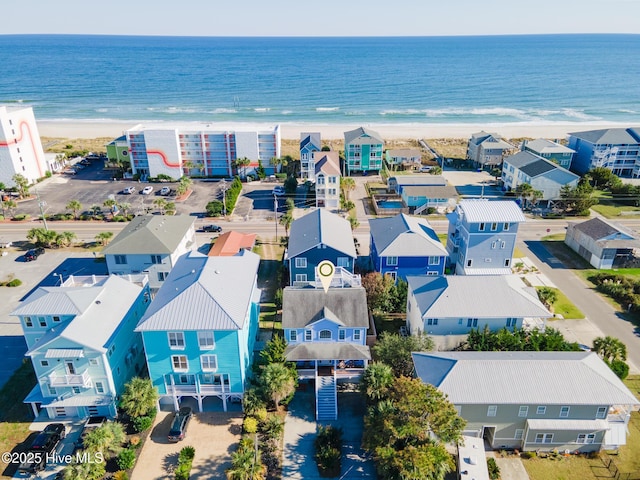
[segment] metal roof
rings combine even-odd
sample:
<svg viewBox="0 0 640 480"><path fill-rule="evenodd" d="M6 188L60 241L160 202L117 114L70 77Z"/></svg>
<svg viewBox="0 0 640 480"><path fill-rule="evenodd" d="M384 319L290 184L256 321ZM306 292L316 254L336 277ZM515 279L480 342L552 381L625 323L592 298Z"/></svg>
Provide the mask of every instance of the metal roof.
<svg viewBox="0 0 640 480"><path fill-rule="evenodd" d="M544 176L549 179L552 180L561 185L565 185L569 184L573 182L577 182L581 177L563 168L559 167L546 173Z"/></svg>
<svg viewBox="0 0 640 480"><path fill-rule="evenodd" d="M84 351L81 349L69 349L71 348L63 349L57 349L49 349L46 351L45 358L84 358Z"/></svg>
<svg viewBox="0 0 640 480"><path fill-rule="evenodd" d="M482 276L505 275L511 275L512 273L511 268L507 267L480 268L476 267L468 267L464 266L464 274L468 276L475 275Z"/></svg>
<svg viewBox="0 0 640 480"><path fill-rule="evenodd" d="M514 201L506 200L501 200L491 201L484 199L467 199L459 202L456 211L464 217L468 223L493 222L505 222L516 223L525 222L526 220L520 208Z"/></svg>
<svg viewBox="0 0 640 480"><path fill-rule="evenodd" d="M547 318L553 316L539 300L536 294L518 276L510 275L483 276L477 275L454 275L452 276L408 276L407 279L410 292L415 296L420 312L424 318L475 318L538 317Z"/></svg>
<svg viewBox="0 0 640 480"><path fill-rule="evenodd" d="M530 149L540 154L565 153L575 153L575 151L568 147L546 139L537 139L525 142L525 147Z"/></svg>
<svg viewBox="0 0 640 480"><path fill-rule="evenodd" d="M360 127L351 131L344 132L345 144L356 143L364 144L379 143L383 144L385 142L380 135L376 132L364 127Z"/></svg>
<svg viewBox="0 0 640 480"><path fill-rule="evenodd" d="M253 252L243 251L238 255L222 257L206 256L196 252L191 252L181 256L155 297L151 305L136 327L136 331L203 330L238 330L243 328L250 305L255 298L256 280L260 257Z"/></svg>
<svg viewBox="0 0 640 480"><path fill-rule="evenodd" d="M368 310L366 300L366 294L363 287L331 288L325 293L323 288L302 288L286 287L283 292L282 327L286 329L297 328L303 328L319 320L326 308L334 315L328 319L348 327L355 327L368 328L369 324Z"/></svg>
<svg viewBox="0 0 640 480"><path fill-rule="evenodd" d="M136 216L101 252L106 255L121 254L170 254L176 250L189 231L194 229L195 217L184 215L171 216L157 215Z"/></svg>
<svg viewBox="0 0 640 480"><path fill-rule="evenodd" d="M332 151L324 152L314 152L314 155L313 155L315 163L314 167L315 169L315 174L323 173L329 175L333 175L340 176L341 174L339 166L339 156L338 152Z"/></svg>
<svg viewBox="0 0 640 480"><path fill-rule="evenodd" d="M342 217L330 212L323 208L319 208L293 221L290 228L289 240L287 252L287 258L295 257L322 244L332 248L352 258L357 257L353 240L353 233L349 222Z"/></svg>
<svg viewBox="0 0 640 480"><path fill-rule="evenodd" d="M640 134L637 128L614 128L585 131L569 133L569 136L575 137L595 145L631 145L640 144Z"/></svg>
<svg viewBox="0 0 640 480"><path fill-rule="evenodd" d="M446 256L447 252L427 220L402 214L393 217L369 219L371 238L376 247L379 256L417 257L436 256Z"/></svg>
<svg viewBox="0 0 640 480"><path fill-rule="evenodd" d="M285 348L285 358L289 361L333 360L371 360L371 356L369 347L365 345L359 345L343 342L302 342L304 343L290 344Z"/></svg>
<svg viewBox="0 0 640 480"><path fill-rule="evenodd" d="M96 288L78 287L40 287L32 294L27 297L11 314L18 316L41 315L45 314L50 315L78 315L85 311L96 299L100 293L100 289ZM103 284L108 277L105 276L103 280L94 285L97 287Z"/></svg>
<svg viewBox="0 0 640 480"><path fill-rule="evenodd" d="M455 404L497 404L582 405L640 405L636 398L595 352L417 352L412 354L417 375L423 382L432 384L448 396L450 401Z"/></svg>
<svg viewBox="0 0 640 480"><path fill-rule="evenodd" d="M603 431L609 429L609 422L601 419L591 420L559 419L527 419L528 428L536 430L555 430L574 431L572 430Z"/></svg>
<svg viewBox="0 0 640 480"><path fill-rule="evenodd" d="M48 404L43 403L41 407L79 407L86 406L84 407L110 405L113 401L113 397L109 396L91 395L84 395L80 394L60 399L54 399Z"/></svg>

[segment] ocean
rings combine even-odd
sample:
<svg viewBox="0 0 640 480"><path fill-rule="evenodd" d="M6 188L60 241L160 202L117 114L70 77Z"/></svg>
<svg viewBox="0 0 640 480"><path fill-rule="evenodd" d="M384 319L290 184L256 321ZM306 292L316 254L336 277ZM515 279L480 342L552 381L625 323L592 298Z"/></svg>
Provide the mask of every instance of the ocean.
<svg viewBox="0 0 640 480"><path fill-rule="evenodd" d="M504 123L533 124L617 122L640 125L640 35L546 35L459 37L269 38L102 36L76 35L0 35L0 64L5 66L0 77L0 104L33 106L37 119L69 121L123 121L230 122L312 124L489 124Z"/></svg>

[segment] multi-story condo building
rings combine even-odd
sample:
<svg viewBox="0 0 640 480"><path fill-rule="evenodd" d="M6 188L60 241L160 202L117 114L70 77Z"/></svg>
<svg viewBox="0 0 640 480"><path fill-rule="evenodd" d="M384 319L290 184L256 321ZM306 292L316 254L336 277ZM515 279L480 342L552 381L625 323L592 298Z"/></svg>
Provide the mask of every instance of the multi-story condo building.
<svg viewBox="0 0 640 480"><path fill-rule="evenodd" d="M184 175L209 177L214 176L228 177L237 173L243 176L253 172L261 163L267 173L274 173L276 168L271 159L280 157L281 145L279 126L262 130L224 130L217 126L204 124L195 126L189 125L162 128L154 126L138 125L126 131L125 135L128 146L128 155L133 174L139 174L141 178L152 177L162 174L178 179ZM239 171L234 162L244 158L250 159L250 164Z"/></svg>
<svg viewBox="0 0 640 480"><path fill-rule="evenodd" d="M300 148L301 178L304 180L314 181L315 171L314 156L313 158L314 152L318 152L321 151L321 134L318 132L309 133L301 132Z"/></svg>
<svg viewBox="0 0 640 480"><path fill-rule="evenodd" d="M0 106L0 183L10 186L14 184L12 177L16 174L21 174L31 183L35 183L40 178L44 177L48 169L33 111L31 107L21 108L9 108L5 106Z"/></svg>
<svg viewBox="0 0 640 480"><path fill-rule="evenodd" d="M576 151L572 165L574 171L580 174L597 167L603 167L610 170L619 177L640 177L640 129L634 128L611 128L607 129L570 133L569 135L568 146Z"/></svg>
<svg viewBox="0 0 640 480"><path fill-rule="evenodd" d="M384 141L378 133L367 128L361 127L344 133L345 157L345 165L346 175L348 176L353 172L362 172L364 173L372 171L377 172L382 169Z"/></svg>
<svg viewBox="0 0 640 480"><path fill-rule="evenodd" d="M520 150L529 152L551 161L563 168L569 170L575 153L574 150L565 146L549 140L543 139L537 139L532 141L524 140Z"/></svg>

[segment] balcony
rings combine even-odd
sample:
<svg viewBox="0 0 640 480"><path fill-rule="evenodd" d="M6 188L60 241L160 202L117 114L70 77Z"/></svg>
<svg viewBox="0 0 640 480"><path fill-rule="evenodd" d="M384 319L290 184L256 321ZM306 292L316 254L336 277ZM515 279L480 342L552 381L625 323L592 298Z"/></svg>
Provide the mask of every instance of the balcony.
<svg viewBox="0 0 640 480"><path fill-rule="evenodd" d="M225 393L230 393L230 385L208 384L174 385L166 384L166 390L168 394L180 396L180 395L199 394L211 394L213 395Z"/></svg>
<svg viewBox="0 0 640 480"><path fill-rule="evenodd" d="M79 374L71 374L59 375L55 372L48 376L49 383L52 387L75 386L86 388L90 388L92 385L92 381L87 369L85 371Z"/></svg>

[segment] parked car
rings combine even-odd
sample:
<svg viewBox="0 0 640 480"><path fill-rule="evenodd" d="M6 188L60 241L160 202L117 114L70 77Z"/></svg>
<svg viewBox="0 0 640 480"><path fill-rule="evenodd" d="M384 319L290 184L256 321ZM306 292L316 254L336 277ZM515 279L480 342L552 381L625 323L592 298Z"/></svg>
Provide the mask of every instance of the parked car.
<svg viewBox="0 0 640 480"><path fill-rule="evenodd" d="M421 166L419 170L419 171L423 173L427 173L430 172L433 167L431 166Z"/></svg>
<svg viewBox="0 0 640 480"><path fill-rule="evenodd" d="M74 175L78 172L72 168L68 168L62 171L64 172L61 173L68 175Z"/></svg>
<svg viewBox="0 0 640 480"><path fill-rule="evenodd" d="M145 186L141 192L141 194L146 195L148 195L152 193L153 191L153 187L151 186Z"/></svg>
<svg viewBox="0 0 640 480"><path fill-rule="evenodd" d="M89 159L85 158L86 159L81 160L79 163L83 165L87 166L91 164L91 161Z"/></svg>
<svg viewBox="0 0 640 480"><path fill-rule="evenodd" d="M273 195L277 196L281 196L285 194L285 190L283 186L275 186L273 190Z"/></svg>
<svg viewBox="0 0 640 480"><path fill-rule="evenodd" d="M30 449L32 451L43 452L46 454L50 454L56 447L61 440L65 438L66 434L65 427L62 423L54 423L46 426L44 430L36 437Z"/></svg>
<svg viewBox="0 0 640 480"><path fill-rule="evenodd" d="M33 261L38 259L37 258L41 255L45 253L45 252L44 248L40 247L27 251L24 255L24 260L27 262Z"/></svg>
<svg viewBox="0 0 640 480"><path fill-rule="evenodd" d="M218 233L222 231L222 227L218 225L212 224L208 224L210 225L205 225L202 227L202 231L205 232L214 232Z"/></svg>
<svg viewBox="0 0 640 480"><path fill-rule="evenodd" d="M171 188L166 186L161 188L159 194L163 196L166 196L170 194L171 192Z"/></svg>
<svg viewBox="0 0 640 480"><path fill-rule="evenodd" d="M136 190L135 187L130 186L123 189L121 193L123 194L127 194L129 195L135 193Z"/></svg>
<svg viewBox="0 0 640 480"><path fill-rule="evenodd" d="M192 416L192 409L189 407L182 407L176 413L172 422L170 430L168 436L168 441L173 442L177 442L181 440L185 437L188 425L190 420Z"/></svg>

